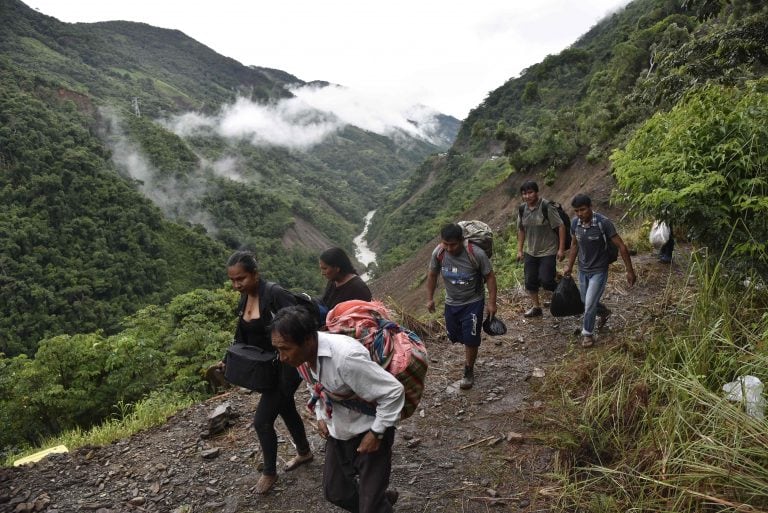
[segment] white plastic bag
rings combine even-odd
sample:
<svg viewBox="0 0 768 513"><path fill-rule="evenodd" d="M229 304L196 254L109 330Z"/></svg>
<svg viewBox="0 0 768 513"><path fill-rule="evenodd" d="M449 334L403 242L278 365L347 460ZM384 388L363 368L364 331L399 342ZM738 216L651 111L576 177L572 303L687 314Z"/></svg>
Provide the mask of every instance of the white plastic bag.
<svg viewBox="0 0 768 513"><path fill-rule="evenodd" d="M726 395L726 399L737 402L744 402L746 413L756 419L763 420L765 409L765 400L762 394L764 386L760 379L754 376L748 375L744 376L739 376L736 381L724 384L722 388Z"/></svg>
<svg viewBox="0 0 768 513"><path fill-rule="evenodd" d="M658 249L668 242L670 237L670 229L666 222L655 220L649 234L649 240L654 248Z"/></svg>

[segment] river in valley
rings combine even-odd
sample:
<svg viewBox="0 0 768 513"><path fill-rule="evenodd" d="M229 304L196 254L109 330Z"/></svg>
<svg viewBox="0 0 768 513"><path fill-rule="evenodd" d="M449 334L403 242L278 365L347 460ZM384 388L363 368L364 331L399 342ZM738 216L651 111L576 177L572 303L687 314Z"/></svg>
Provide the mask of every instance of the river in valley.
<svg viewBox="0 0 768 513"><path fill-rule="evenodd" d="M366 267L370 264L376 262L376 254L369 248L365 239L372 218L376 211L374 210L368 212L365 218L364 227L361 233L352 240L355 248L355 259ZM368 273L364 272L361 276L364 280L368 280Z"/></svg>

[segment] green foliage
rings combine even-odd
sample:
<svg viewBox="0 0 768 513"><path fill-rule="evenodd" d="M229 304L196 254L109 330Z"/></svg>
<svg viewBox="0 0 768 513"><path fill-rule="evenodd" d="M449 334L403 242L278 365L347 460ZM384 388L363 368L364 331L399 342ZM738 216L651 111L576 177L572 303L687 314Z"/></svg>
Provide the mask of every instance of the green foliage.
<svg viewBox="0 0 768 513"><path fill-rule="evenodd" d="M517 261L517 228L516 223L512 223L504 230L500 233L494 234L494 243L493 264L499 290L506 290L520 288L523 284L523 267L522 263Z"/></svg>
<svg viewBox="0 0 768 513"><path fill-rule="evenodd" d="M114 333L120 318L147 302L166 300L189 288L190 282L197 286L213 286L222 282L224 248L202 235L164 220L158 210L130 187L115 173L104 146L90 134L88 119L55 99L51 85L39 80L37 95L18 89L18 78L26 76L0 68L0 230L3 234L0 251L0 294L7 309L0 322L0 351L12 356L23 351L33 355L38 339L60 333L87 332L102 328ZM193 260L181 273L175 263Z"/></svg>
<svg viewBox="0 0 768 513"><path fill-rule="evenodd" d="M561 170L583 154L594 164L629 138L634 130L657 111L671 109L688 92L710 82L741 88L746 81L764 76L768 65L768 6L763 2L745 0L723 2L672 2L665 0L636 0L602 20L566 50L526 69L489 94L479 106L472 110L462 126L450 155L460 154L471 162L461 174L450 169L455 181L433 180L434 174L422 171L415 174L406 190L427 198L435 188L446 204L448 192L478 170L487 156L499 151L499 140L504 146L504 154L515 169L524 172L544 173L545 183L554 184ZM404 217L399 211L408 198L407 194L395 205L385 205L374 220L373 232L383 254L378 255L385 266L401 260L404 253L400 231ZM434 225L452 216L448 215L421 227L434 233ZM380 219L379 215L388 217L394 215L398 222Z"/></svg>
<svg viewBox="0 0 768 513"><path fill-rule="evenodd" d="M0 431L0 447L7 449L33 445L64 430L85 429L110 417L116 405L135 403L154 391L165 390L186 394L189 398L199 397L206 392L206 384L202 378L207 367L220 360L233 336L237 293L226 289L212 290L199 289L176 297L166 307L150 306L140 310L124 320L125 329L112 336L96 333L77 335L61 335L42 340L33 360L21 355L11 358L0 355L0 417L8 428Z"/></svg>
<svg viewBox="0 0 768 513"><path fill-rule="evenodd" d="M655 115L639 129L628 143L625 150L617 150L612 157L616 179L624 194L623 198L640 212L686 227L693 239L718 251L733 251L741 263L766 269L768 230L768 183L766 177L768 158L768 128L764 122L768 117L768 81L748 82L743 90L711 85L689 96L669 112Z"/></svg>

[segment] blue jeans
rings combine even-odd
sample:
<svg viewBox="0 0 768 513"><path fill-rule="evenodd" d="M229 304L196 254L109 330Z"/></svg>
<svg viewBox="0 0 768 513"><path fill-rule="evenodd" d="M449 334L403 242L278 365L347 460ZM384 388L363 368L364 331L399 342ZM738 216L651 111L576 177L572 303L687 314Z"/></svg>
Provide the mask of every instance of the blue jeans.
<svg viewBox="0 0 768 513"><path fill-rule="evenodd" d="M605 291L608 275L608 271L607 270L596 272L587 272L579 271L579 280L580 294L585 307L582 332L582 336L590 336L594 334L595 328L595 322L598 311L605 312L607 308L598 302Z"/></svg>

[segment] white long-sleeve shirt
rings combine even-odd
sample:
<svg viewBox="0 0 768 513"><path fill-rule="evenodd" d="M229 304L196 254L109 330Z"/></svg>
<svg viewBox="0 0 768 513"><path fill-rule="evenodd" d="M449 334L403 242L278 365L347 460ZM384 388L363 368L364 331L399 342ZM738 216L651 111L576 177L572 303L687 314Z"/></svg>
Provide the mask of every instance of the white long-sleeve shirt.
<svg viewBox="0 0 768 513"><path fill-rule="evenodd" d="M315 369L310 371L315 379L330 393L343 396L353 393L366 401L377 404L375 417L345 407L335 401L331 418L327 417L324 405L318 404L315 410L317 419L325 421L331 436L340 440L347 440L370 429L380 433L397 422L405 400L403 385L392 375L372 360L368 351L359 341L345 335L319 332L317 358Z"/></svg>

